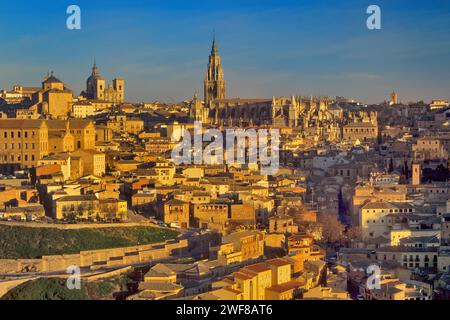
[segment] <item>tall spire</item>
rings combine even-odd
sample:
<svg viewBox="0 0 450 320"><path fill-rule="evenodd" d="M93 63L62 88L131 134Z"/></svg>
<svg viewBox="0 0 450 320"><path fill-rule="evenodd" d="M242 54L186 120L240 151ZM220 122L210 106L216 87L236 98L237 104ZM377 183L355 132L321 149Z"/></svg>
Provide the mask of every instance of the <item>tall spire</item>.
<svg viewBox="0 0 450 320"><path fill-rule="evenodd" d="M209 103L211 101L219 99L225 99L225 84L223 70L221 63L221 58L218 52L216 42L215 31L214 33L211 52L211 54L209 57L209 61L206 72L204 86L205 99L205 103Z"/></svg>
<svg viewBox="0 0 450 320"><path fill-rule="evenodd" d="M211 54L213 55L217 55L218 52L216 42L215 29L213 32L213 40Z"/></svg>

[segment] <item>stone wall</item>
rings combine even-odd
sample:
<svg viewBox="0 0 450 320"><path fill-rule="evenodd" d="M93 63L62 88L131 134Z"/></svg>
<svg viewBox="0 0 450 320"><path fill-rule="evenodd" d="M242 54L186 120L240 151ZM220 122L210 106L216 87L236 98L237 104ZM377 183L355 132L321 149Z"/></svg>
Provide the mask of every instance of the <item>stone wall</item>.
<svg viewBox="0 0 450 320"><path fill-rule="evenodd" d="M10 280L4 281L0 281L0 298L4 296L7 292L24 283L35 279L37 278L30 277L30 278Z"/></svg>
<svg viewBox="0 0 450 320"><path fill-rule="evenodd" d="M0 221L0 225L19 227L36 228L52 228L62 230L70 230L87 229L110 228L116 228L139 227L149 227L160 228L162 227L149 223L144 223L146 222L138 223L127 222L125 223L106 223L102 224L98 223L90 223L82 224L84 223L76 224L47 224L32 222L16 222Z"/></svg>
<svg viewBox="0 0 450 320"><path fill-rule="evenodd" d="M142 263L154 260L166 259L172 256L182 256L184 251L189 247L188 240L172 241L148 245L119 248L97 250L83 251L78 254L62 255L44 256L40 259L18 259L14 260L10 259L0 260L0 273L7 274L39 272L65 272L69 267L74 265L94 270L96 269L126 265Z"/></svg>

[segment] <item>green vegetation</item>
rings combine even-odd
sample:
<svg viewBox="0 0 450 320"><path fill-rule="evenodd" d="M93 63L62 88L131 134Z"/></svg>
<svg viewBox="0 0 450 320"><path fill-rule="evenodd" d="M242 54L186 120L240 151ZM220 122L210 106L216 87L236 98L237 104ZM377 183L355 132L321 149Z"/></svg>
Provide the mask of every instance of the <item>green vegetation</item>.
<svg viewBox="0 0 450 320"><path fill-rule="evenodd" d="M3 300L89 300L86 285L83 283L80 290L69 290L66 285L66 280L53 278L52 279L43 278L36 280L27 282L11 290L0 299Z"/></svg>
<svg viewBox="0 0 450 320"><path fill-rule="evenodd" d="M151 227L128 227L106 228L67 230L62 230L54 228L32 228L0 225L0 259L31 259L38 258L45 255L72 254L85 250L104 249L148 244L160 242L176 238L180 232L174 230Z"/></svg>
<svg viewBox="0 0 450 320"><path fill-rule="evenodd" d="M27 282L11 290L0 299L1 300L113 300L122 298L128 294L132 281L127 274L116 278L92 282L82 282L80 290L69 290L66 285L66 280L57 278L42 278L32 281Z"/></svg>

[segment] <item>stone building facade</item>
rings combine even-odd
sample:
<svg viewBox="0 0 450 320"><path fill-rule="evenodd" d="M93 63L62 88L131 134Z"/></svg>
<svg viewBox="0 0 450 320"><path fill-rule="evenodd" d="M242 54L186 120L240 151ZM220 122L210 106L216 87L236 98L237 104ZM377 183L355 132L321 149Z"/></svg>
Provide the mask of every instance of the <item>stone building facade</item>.
<svg viewBox="0 0 450 320"><path fill-rule="evenodd" d="M86 87L86 91L81 94L91 100L107 101L118 104L119 103L123 103L125 100L125 80L118 78L114 79L111 84L107 85L105 79L101 76L97 67L94 62L91 75L87 80Z"/></svg>

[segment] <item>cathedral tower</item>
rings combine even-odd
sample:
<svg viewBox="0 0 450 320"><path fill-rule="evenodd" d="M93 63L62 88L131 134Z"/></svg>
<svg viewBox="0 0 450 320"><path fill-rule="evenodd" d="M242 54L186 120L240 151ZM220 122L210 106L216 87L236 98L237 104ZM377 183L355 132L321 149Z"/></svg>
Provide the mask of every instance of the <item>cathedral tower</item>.
<svg viewBox="0 0 450 320"><path fill-rule="evenodd" d="M211 53L209 57L209 61L208 66L204 83L204 91L205 105L212 101L218 99L225 99L225 84L222 65L221 64L221 59L218 53L216 42L214 36Z"/></svg>
<svg viewBox="0 0 450 320"><path fill-rule="evenodd" d="M115 78L110 84L106 85L105 79L100 75L99 71L95 62L92 68L92 72L86 83L86 91L82 93L86 98L94 100L98 100L111 102L117 104L125 102L125 80L119 78Z"/></svg>
<svg viewBox="0 0 450 320"><path fill-rule="evenodd" d="M94 63L91 75L88 79L86 84L87 88L86 89L87 97L90 99L100 100L104 100L105 83L105 79L101 77L101 76L95 62Z"/></svg>
<svg viewBox="0 0 450 320"><path fill-rule="evenodd" d="M115 100L119 102L124 102L125 100L125 82L124 80L120 78L117 78L113 80L113 87L116 94L116 98Z"/></svg>

